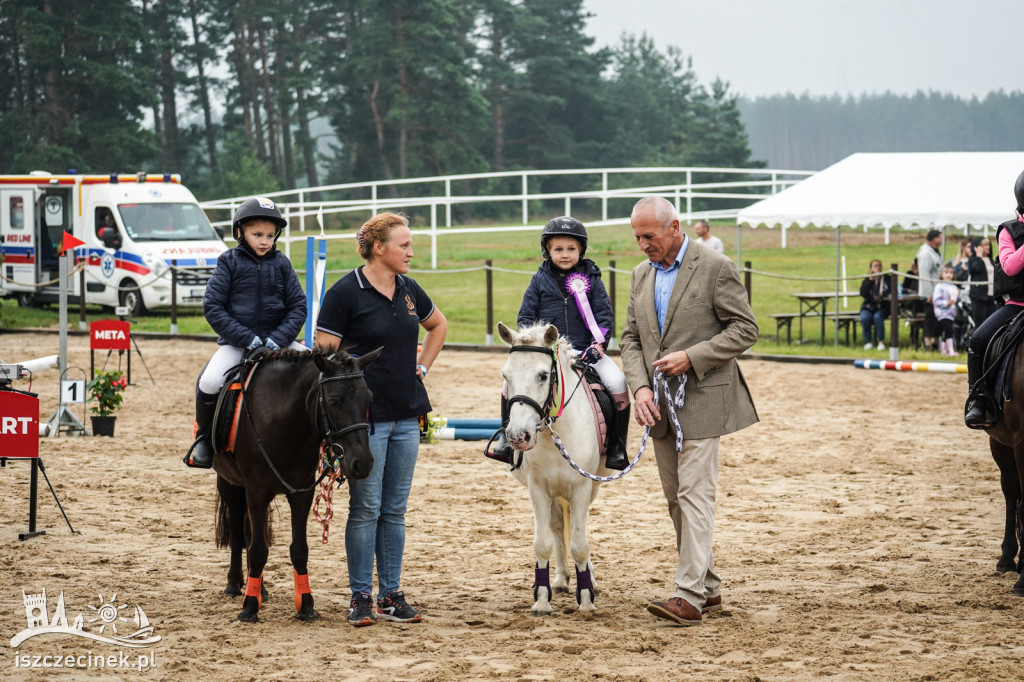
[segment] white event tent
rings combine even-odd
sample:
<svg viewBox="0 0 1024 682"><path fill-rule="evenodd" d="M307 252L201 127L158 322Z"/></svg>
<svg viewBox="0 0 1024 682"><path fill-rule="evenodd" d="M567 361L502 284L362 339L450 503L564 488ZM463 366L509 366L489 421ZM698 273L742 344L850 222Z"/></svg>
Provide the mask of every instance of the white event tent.
<svg viewBox="0 0 1024 682"><path fill-rule="evenodd" d="M854 154L785 190L739 211L739 225L762 226L873 227L934 228L955 227L960 229L994 227L1014 216L1013 184L1024 167L1024 152L944 152L940 153L860 153Z"/></svg>

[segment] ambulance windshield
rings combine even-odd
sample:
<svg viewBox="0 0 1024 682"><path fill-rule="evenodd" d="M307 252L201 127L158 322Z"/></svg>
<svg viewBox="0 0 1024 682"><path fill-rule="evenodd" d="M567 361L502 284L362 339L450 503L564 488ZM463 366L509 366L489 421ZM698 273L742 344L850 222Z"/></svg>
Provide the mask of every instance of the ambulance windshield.
<svg viewBox="0 0 1024 682"><path fill-rule="evenodd" d="M181 203L137 203L135 204L119 204L118 209L122 222L129 237L136 242L167 241L187 241L218 240L219 238L201 208L197 204Z"/></svg>

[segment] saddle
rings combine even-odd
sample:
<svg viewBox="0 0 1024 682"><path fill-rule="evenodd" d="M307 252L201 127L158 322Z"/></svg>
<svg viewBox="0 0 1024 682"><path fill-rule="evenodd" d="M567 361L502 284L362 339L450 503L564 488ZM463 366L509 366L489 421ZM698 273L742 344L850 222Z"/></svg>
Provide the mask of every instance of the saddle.
<svg viewBox="0 0 1024 682"><path fill-rule="evenodd" d="M995 333L986 350L983 366L982 380L986 382L996 400L997 417L1001 415L1003 402L1012 400L1012 383L1011 378L1014 367L1015 352L1024 336L1024 314L1019 314Z"/></svg>
<svg viewBox="0 0 1024 682"><path fill-rule="evenodd" d="M580 379L582 389L594 414L597 439L600 447L600 455L606 455L608 427L614 418L616 409L614 400L607 388L603 385L597 371L590 365L577 360L572 363L572 368Z"/></svg>

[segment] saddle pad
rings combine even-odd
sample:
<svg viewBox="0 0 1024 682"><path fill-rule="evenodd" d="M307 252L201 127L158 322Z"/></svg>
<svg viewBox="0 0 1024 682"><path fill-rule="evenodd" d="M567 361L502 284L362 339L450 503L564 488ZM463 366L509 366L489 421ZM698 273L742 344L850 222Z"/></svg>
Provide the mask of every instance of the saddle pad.
<svg viewBox="0 0 1024 682"><path fill-rule="evenodd" d="M219 395L214 417L214 425L212 431L214 440L213 445L215 451L233 452L242 405L242 374L245 370L240 368L238 372L230 375ZM253 376L256 365L252 365L244 379L247 388Z"/></svg>
<svg viewBox="0 0 1024 682"><path fill-rule="evenodd" d="M583 389L595 418L595 425L600 455L605 455L607 447L607 442L608 425L614 417L615 404L612 397L601 383L597 373L589 365L583 370L574 365L573 369L581 376Z"/></svg>

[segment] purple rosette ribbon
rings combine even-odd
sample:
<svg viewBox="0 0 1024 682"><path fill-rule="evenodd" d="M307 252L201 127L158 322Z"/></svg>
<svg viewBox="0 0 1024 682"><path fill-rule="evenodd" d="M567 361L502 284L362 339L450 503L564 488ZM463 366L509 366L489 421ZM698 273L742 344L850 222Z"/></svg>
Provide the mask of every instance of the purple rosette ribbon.
<svg viewBox="0 0 1024 682"><path fill-rule="evenodd" d="M591 288L589 279L586 275L577 272L569 275L566 279L566 290L574 297L578 310L586 325L597 343L603 344L606 340L603 329L599 327L591 309L587 295Z"/></svg>

